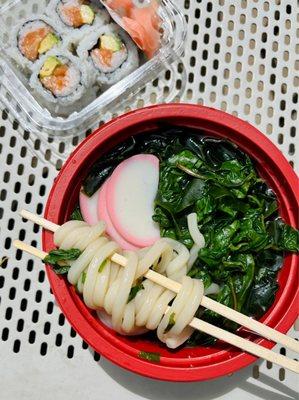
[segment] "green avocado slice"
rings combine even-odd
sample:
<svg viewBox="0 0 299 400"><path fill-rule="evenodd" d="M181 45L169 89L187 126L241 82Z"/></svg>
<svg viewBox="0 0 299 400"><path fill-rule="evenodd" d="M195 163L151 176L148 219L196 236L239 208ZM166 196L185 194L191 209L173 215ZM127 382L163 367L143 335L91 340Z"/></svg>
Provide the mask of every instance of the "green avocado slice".
<svg viewBox="0 0 299 400"><path fill-rule="evenodd" d="M51 49L60 42L58 36L53 33L48 33L46 37L41 41L38 51L39 54L43 54L50 50Z"/></svg>
<svg viewBox="0 0 299 400"><path fill-rule="evenodd" d="M54 56L49 56L45 61L41 69L39 74L40 78L43 78L51 76L56 67L62 65L61 61L56 57Z"/></svg>
<svg viewBox="0 0 299 400"><path fill-rule="evenodd" d="M82 20L84 24L90 24L90 26L93 22L95 17L95 14L91 7L87 5L81 5L80 9Z"/></svg>
<svg viewBox="0 0 299 400"><path fill-rule="evenodd" d="M108 50L111 50L112 52L116 52L121 50L122 44L121 40L117 37L113 35L104 35L102 36L101 37L100 44L100 48Z"/></svg>

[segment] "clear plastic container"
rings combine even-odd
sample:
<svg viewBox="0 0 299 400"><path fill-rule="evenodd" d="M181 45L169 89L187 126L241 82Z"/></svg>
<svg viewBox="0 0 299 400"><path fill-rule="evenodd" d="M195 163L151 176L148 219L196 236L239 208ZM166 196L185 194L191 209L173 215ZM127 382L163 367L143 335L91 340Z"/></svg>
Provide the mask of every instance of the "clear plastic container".
<svg viewBox="0 0 299 400"><path fill-rule="evenodd" d="M75 136L95 126L103 117L106 113L117 112L120 106L127 107L146 84L159 76L163 71L171 69L171 64L178 61L184 49L186 34L186 26L184 16L171 0L160 0L159 13L163 22L163 34L161 47L157 54L150 60L145 62L136 70L98 96L95 100L78 110L70 110L69 114L62 117L45 107L33 93L28 84L28 79L22 71L18 68L9 55L9 50L14 44L11 38L11 32L20 20L42 14L48 4L48 0L12 0L5 3L0 9L0 98L6 106L20 122L24 128L31 132L59 137ZM172 100L177 93L173 79L170 83L167 96L161 92L161 99L157 97L156 102Z"/></svg>

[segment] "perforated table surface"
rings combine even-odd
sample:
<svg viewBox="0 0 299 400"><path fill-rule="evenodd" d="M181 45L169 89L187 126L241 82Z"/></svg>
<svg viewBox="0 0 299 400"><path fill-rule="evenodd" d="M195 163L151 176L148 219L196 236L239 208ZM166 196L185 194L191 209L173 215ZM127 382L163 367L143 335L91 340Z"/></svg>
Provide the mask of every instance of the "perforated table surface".
<svg viewBox="0 0 299 400"><path fill-rule="evenodd" d="M118 368L96 354L82 340L71 327L60 312L51 293L42 263L12 248L12 240L18 238L39 247L41 246L41 232L18 216L17 211L23 207L41 214L52 183L64 159L77 144L78 139L64 143L43 142L27 133L6 109L0 105L0 174L1 178L0 205L1 235L0 241L1 257L8 257L8 262L4 262L0 271L0 398L4 400L48 400L115 399L119 400L144 399L158 400L163 399L259 399L280 400L297 398L298 378L292 373L266 362L259 362L233 375L215 381L186 384L159 382L143 378ZM177 76L176 88L184 89L180 101L202 104L224 110L252 123L273 141L285 155L293 167L298 170L298 153L296 149L296 128L298 101L298 42L298 11L296 1L228 0L203 1L195 0L177 0L188 20L188 39L183 60L187 76L186 84ZM160 88L155 84L146 86L153 103ZM295 354L278 347L277 351L294 358ZM289 334L296 338L297 333L293 329ZM145 103L140 97L138 105Z"/></svg>

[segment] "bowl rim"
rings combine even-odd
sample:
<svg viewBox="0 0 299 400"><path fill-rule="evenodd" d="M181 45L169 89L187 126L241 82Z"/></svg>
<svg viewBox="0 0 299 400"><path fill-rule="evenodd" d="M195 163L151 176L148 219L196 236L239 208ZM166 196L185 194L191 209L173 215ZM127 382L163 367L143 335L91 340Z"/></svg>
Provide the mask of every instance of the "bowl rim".
<svg viewBox="0 0 299 400"><path fill-rule="evenodd" d="M222 137L235 142L241 147L244 143L255 148L259 155L259 161L266 169L267 163L271 163L271 168L275 170L275 176L270 177L275 180L280 196L283 201L282 207L287 221L296 227L299 206L295 189L298 184L298 178L286 159L277 147L264 135L250 124L236 117L219 110L202 106L180 103L157 105L135 110L114 119L103 125L81 142L67 160L56 179L49 195L44 214L46 218L58 224L63 206L62 202L63 194L76 180L77 173L83 165L85 160L98 148L125 129L131 129L134 133L134 126L140 123L176 119L180 120L180 125L184 125L184 121L200 121L206 124L217 124L223 128ZM106 358L121 367L144 376L161 380L186 382L211 379L230 374L254 362L257 358L239 350L232 353L232 357L225 359L221 357L227 350L220 351L214 355L200 358L206 358L205 363L191 367L181 363L179 359L169 359L162 357L159 364L149 362L138 358L138 350L131 351L123 345L121 339L112 337L106 329L99 330L94 324L87 307L78 301L78 297L62 277L57 276L50 267L46 267L48 278L55 297L62 311L72 326L91 347ZM268 325L284 333L288 331L296 319L298 314L299 289L294 285L298 272L299 254L290 254L285 258L284 265L288 263L290 272L279 299L262 320ZM43 230L43 250L48 251L54 247L53 234ZM255 342L271 349L275 344L265 339L255 338ZM229 130L231 136L226 136ZM231 139L232 131L235 136Z"/></svg>

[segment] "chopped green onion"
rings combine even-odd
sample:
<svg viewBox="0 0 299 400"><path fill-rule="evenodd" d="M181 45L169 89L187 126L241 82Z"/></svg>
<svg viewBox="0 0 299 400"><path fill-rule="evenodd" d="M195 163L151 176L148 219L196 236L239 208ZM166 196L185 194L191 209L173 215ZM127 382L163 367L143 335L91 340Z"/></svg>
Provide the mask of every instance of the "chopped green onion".
<svg viewBox="0 0 299 400"><path fill-rule="evenodd" d="M160 353L150 352L140 351L139 355L137 356L140 358L148 361L153 362L159 363L160 361Z"/></svg>
<svg viewBox="0 0 299 400"><path fill-rule="evenodd" d="M107 259L103 261L100 265L98 271L100 273L102 273L108 261Z"/></svg>
<svg viewBox="0 0 299 400"><path fill-rule="evenodd" d="M165 330L164 329L164 333L166 333L170 331L171 329L175 324L175 314L174 312L172 313L171 314L169 318L169 322Z"/></svg>
<svg viewBox="0 0 299 400"><path fill-rule="evenodd" d="M129 294L127 302L128 303L134 299L139 291L144 289L144 287L142 283L137 283L137 285L131 288L130 294Z"/></svg>

